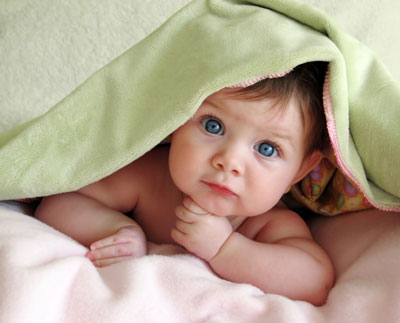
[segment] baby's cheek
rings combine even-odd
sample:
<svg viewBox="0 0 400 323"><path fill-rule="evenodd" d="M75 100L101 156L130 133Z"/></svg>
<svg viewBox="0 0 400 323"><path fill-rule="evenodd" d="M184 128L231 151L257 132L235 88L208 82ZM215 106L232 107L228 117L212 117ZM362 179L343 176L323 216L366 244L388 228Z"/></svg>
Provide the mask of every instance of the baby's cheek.
<svg viewBox="0 0 400 323"><path fill-rule="evenodd" d="M261 187L251 195L250 193L246 204L249 214L258 215L264 213L268 211L276 205L279 201L282 195L282 194L278 193L272 189L273 190L266 189L265 187Z"/></svg>
<svg viewBox="0 0 400 323"><path fill-rule="evenodd" d="M178 156L170 156L169 168L171 177L174 182L176 186L184 188L188 183L195 175L195 169L193 161L189 160L184 153L179 153Z"/></svg>
<svg viewBox="0 0 400 323"><path fill-rule="evenodd" d="M182 169L179 170L171 174L172 179L178 190L188 195L190 195L191 188L193 184L190 175L190 173L186 172Z"/></svg>

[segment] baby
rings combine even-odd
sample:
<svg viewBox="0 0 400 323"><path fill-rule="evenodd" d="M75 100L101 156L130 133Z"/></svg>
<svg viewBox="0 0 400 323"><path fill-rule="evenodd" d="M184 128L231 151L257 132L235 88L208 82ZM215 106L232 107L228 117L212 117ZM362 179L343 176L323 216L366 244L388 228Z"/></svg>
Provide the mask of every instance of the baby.
<svg viewBox="0 0 400 323"><path fill-rule="evenodd" d="M209 96L198 109L194 116L172 134L170 146L161 145L112 175L77 191L44 198L34 214L37 218L72 237L90 249L87 256L95 265L101 267L132 258L146 255L147 240L159 244L172 243L180 246L206 261L216 274L229 281L252 284L267 293L274 293L320 305L324 303L334 280L333 266L326 253L313 240L309 230L300 216L283 205L279 200L291 187L309 173L320 161L327 138L321 99L326 64L315 62L301 65L283 77L265 80L245 88L225 88Z"/></svg>

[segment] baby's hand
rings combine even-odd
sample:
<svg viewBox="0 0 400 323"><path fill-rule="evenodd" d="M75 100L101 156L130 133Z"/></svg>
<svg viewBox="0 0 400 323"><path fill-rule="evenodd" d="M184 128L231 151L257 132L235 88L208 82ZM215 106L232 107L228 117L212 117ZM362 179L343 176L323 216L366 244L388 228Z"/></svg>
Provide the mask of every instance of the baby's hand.
<svg viewBox="0 0 400 323"><path fill-rule="evenodd" d="M140 227L136 225L130 225L120 229L114 234L101 240L95 242L91 244L90 249L86 255L87 258L91 260L96 267L104 267L121 261L146 255L146 239L144 234Z"/></svg>
<svg viewBox="0 0 400 323"><path fill-rule="evenodd" d="M178 206L175 211L176 215L178 218L171 232L171 236L173 240L201 258L208 261L216 255L221 247L231 234L232 232L232 226L227 218L222 216L216 216L207 212L199 207L191 198L186 197L183 202L183 205Z"/></svg>

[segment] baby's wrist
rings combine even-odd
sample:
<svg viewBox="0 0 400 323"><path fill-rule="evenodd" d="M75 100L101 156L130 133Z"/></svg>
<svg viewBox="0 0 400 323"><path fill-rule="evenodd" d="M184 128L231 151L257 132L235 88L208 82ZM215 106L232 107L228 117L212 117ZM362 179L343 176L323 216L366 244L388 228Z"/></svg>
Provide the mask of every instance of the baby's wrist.
<svg viewBox="0 0 400 323"><path fill-rule="evenodd" d="M144 235L144 233L142 229L137 223L133 221L129 221L129 222L120 223L115 226L115 232L129 230L143 232Z"/></svg>
<svg viewBox="0 0 400 323"><path fill-rule="evenodd" d="M231 232L220 246L217 251L207 262L211 264L212 261L218 258L218 257L222 252L225 248L228 243L228 242L232 236L234 232Z"/></svg>

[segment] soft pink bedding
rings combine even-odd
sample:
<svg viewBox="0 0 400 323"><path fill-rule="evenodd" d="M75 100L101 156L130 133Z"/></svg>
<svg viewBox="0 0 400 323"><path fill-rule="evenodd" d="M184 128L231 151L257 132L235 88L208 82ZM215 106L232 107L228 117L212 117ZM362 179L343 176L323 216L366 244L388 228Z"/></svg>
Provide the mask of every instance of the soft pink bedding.
<svg viewBox="0 0 400 323"><path fill-rule="evenodd" d="M217 277L201 260L186 254L177 254L175 248L167 245L151 247L152 255L99 269L95 268L84 256L86 249L71 239L22 212L8 209L0 205L0 322L78 323L127 322L264 322L282 323L313 322L368 323L382 322L389 323L400 322L400 308L398 304L400 297L400 258L397 253L400 243L400 217L395 214L378 212L374 210L331 218L319 218L311 223L315 236L333 258L337 274L336 285L331 291L326 305L318 308L304 302L293 301L277 295L266 295L253 286L228 282Z"/></svg>

